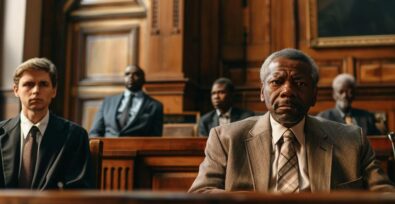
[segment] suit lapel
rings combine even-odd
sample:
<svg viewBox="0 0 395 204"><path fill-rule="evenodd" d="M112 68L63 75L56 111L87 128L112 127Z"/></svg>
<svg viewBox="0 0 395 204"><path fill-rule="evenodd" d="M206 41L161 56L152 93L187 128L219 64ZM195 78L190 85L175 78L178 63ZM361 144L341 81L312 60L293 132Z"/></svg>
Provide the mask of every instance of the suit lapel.
<svg viewBox="0 0 395 204"><path fill-rule="evenodd" d="M333 144L329 140L328 136L320 127L315 120L308 116L306 116L305 133L306 152L309 177L310 181L311 191L314 192L329 192L330 190L331 177L332 161L332 156Z"/></svg>
<svg viewBox="0 0 395 204"><path fill-rule="evenodd" d="M333 112L334 116L336 122L342 123L344 124L345 123L344 119L341 114L340 112L341 111L335 108Z"/></svg>
<svg viewBox="0 0 395 204"><path fill-rule="evenodd" d="M267 191L269 186L270 170L271 165L270 158L272 147L271 131L269 118L269 114L265 114L265 115L259 118L254 126L245 140L246 149L249 161L250 168L253 180L254 186L255 191Z"/></svg>
<svg viewBox="0 0 395 204"><path fill-rule="evenodd" d="M219 126L219 117L216 111L214 109L212 120L210 124L209 123L209 127L208 130L212 129L211 128Z"/></svg>
<svg viewBox="0 0 395 204"><path fill-rule="evenodd" d="M1 160L4 179L4 183L5 187L15 181L12 179L17 179L19 174L20 152L20 125L19 127L20 121L19 116L14 118L9 121L3 126L4 132L0 135L1 145Z"/></svg>
<svg viewBox="0 0 395 204"><path fill-rule="evenodd" d="M36 167L32 182L33 188L39 188L45 182L46 178L45 176L52 166L51 164L53 163L55 158L60 154L57 151L61 150L61 145L64 144L64 140L65 140L63 128L60 123L58 119L54 115L50 114L50 116L47 128L42 138L39 148Z"/></svg>
<svg viewBox="0 0 395 204"><path fill-rule="evenodd" d="M112 99L114 100L111 107L109 112L110 116L108 117L113 118L112 122L112 126L119 130L121 129L121 128L118 123L118 117L117 119L118 110L121 105L122 98L123 94L121 94L116 96Z"/></svg>

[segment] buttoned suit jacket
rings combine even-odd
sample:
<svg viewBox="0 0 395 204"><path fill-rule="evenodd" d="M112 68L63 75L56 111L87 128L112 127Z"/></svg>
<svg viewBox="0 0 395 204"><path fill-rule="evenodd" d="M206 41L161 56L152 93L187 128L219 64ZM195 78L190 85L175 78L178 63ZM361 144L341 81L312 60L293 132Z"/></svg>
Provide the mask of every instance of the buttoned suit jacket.
<svg viewBox="0 0 395 204"><path fill-rule="evenodd" d="M161 136L163 129L163 105L158 101L154 99L147 94L143 93L143 101L141 106L135 118L127 123L124 127L120 127L117 121L117 117L118 109L122 101L123 93L115 96L106 97L103 102L99 110L96 114L92 127L89 133L91 137L92 136L106 136L110 137L125 136Z"/></svg>
<svg viewBox="0 0 395 204"><path fill-rule="evenodd" d="M207 193L229 191L249 191L268 192L271 170L272 139L269 112L262 116L251 117L241 121L217 127L212 129L206 143L205 158L200 166L198 175L189 190L191 192ZM366 136L363 135L360 128L353 126L348 126L316 117L306 116L305 127L305 138L306 158L311 192L326 192L343 189L361 189L393 191L394 187L385 174L379 167L374 154Z"/></svg>
<svg viewBox="0 0 395 204"><path fill-rule="evenodd" d="M200 137L201 136L208 136L211 128L216 127L219 125L219 117L216 111L217 110L214 110L207 113L202 116L199 122L198 128ZM236 107L232 107L232 109L230 113L230 122L233 122L241 120L251 116L254 116L254 112L247 110L241 109Z"/></svg>
<svg viewBox="0 0 395 204"><path fill-rule="evenodd" d="M366 135L380 135L381 133L378 129L375 124L375 119L373 114L367 111L359 109L356 109L352 108L350 112L352 117L356 120L358 126L361 127ZM322 112L317 115L326 119L334 121L345 124L345 122L338 109L334 108L330 109Z"/></svg>
<svg viewBox="0 0 395 204"><path fill-rule="evenodd" d="M94 178L89 147L89 139L86 130L75 124L50 113L48 125L41 139L38 149L36 166L31 188L42 190L46 189L71 188L94 188ZM18 188L18 180L20 164L21 139L20 116L0 122L0 188Z"/></svg>

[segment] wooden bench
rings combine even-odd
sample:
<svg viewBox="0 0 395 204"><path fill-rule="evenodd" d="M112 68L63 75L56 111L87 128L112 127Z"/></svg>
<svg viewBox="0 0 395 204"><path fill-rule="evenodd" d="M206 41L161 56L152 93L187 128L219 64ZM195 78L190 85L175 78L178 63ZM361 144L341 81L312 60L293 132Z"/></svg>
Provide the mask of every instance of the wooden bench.
<svg viewBox="0 0 395 204"><path fill-rule="evenodd" d="M199 165L203 161L206 138L174 138L164 137L160 138L132 137L124 138L91 138L91 144L102 144L102 149L96 145L91 154L95 155L96 164L96 168L100 168L96 173L98 175L98 188L105 190L150 190L157 191L161 190L172 191L187 191L197 174ZM390 140L384 136L368 137L378 158L381 162L382 168L389 173L390 178L395 182L395 175L393 158ZM103 152L98 154L98 150Z"/></svg>

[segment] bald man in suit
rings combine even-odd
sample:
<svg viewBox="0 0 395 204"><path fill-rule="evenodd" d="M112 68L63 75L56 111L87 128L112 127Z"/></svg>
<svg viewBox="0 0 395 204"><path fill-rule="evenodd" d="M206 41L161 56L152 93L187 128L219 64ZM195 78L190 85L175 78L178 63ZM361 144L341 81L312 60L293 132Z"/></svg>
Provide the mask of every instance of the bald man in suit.
<svg viewBox="0 0 395 204"><path fill-rule="evenodd" d="M283 193L310 192L329 192L339 190L354 190L395 191L395 188L387 176L380 168L370 144L360 128L355 126L348 126L307 115L309 108L315 104L317 92L317 84L319 79L318 70L314 60L299 50L288 48L271 54L262 65L260 76L262 83L260 98L266 105L268 111L265 115L252 117L233 123L213 128L210 132L206 145L204 161L200 164L199 173L188 192L207 193L239 191L274 192Z"/></svg>
<svg viewBox="0 0 395 204"><path fill-rule="evenodd" d="M125 90L122 94L106 97L103 102L99 110L96 114L92 127L90 131L90 136L107 137L138 136L161 136L163 128L163 104L151 97L142 91L142 88L145 82L145 73L141 68L135 65L130 65L125 68L124 78Z"/></svg>

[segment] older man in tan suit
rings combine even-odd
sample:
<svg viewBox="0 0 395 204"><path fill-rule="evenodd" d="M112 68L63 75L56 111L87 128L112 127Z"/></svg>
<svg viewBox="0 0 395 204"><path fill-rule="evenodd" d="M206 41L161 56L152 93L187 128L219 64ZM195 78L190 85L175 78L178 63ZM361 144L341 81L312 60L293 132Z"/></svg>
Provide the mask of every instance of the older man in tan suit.
<svg viewBox="0 0 395 204"><path fill-rule="evenodd" d="M317 84L319 79L317 66L311 58L299 50L291 49L285 49L274 53L267 58L262 66L260 75L262 83L261 94L261 99L266 105L268 113L262 116L251 117L241 121L214 128L210 131L205 152L206 156L200 167L198 176L192 185L189 191L203 193L231 191L249 191L291 193L296 192L327 192L344 189L353 190L395 191L394 186L378 165L371 147L360 128L353 126L348 126L307 115L309 108L315 104L317 92Z"/></svg>

